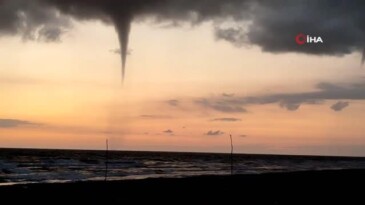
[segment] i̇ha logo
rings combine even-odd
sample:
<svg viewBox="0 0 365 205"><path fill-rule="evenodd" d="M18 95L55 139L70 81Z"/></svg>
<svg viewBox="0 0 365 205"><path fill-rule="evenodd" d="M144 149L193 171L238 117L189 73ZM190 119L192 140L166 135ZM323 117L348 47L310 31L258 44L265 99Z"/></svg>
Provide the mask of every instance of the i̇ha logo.
<svg viewBox="0 0 365 205"><path fill-rule="evenodd" d="M307 43L315 43L313 44L319 43L323 43L323 41L321 37L319 35L318 37L316 36L304 35L306 34L299 33L295 38L296 43L299 45L303 45Z"/></svg>

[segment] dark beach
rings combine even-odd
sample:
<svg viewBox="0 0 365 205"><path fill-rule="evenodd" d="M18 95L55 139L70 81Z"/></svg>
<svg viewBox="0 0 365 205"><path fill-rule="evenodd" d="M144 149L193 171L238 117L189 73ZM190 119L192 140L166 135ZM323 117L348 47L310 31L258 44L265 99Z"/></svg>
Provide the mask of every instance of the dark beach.
<svg viewBox="0 0 365 205"><path fill-rule="evenodd" d="M209 204L213 203L228 204L329 204L337 203L344 204L363 204L364 199L362 191L362 188L365 183L365 170L332 170L330 171L310 171L282 173L244 175L212 176L206 176L179 178L163 178L136 180L85 182L62 183L48 184L35 184L4 186L0 187L1 199L5 201L32 203L46 203L53 204L54 202L67 204L75 202L89 203L114 204L147 202L150 203L165 203L174 204L178 203L191 204Z"/></svg>

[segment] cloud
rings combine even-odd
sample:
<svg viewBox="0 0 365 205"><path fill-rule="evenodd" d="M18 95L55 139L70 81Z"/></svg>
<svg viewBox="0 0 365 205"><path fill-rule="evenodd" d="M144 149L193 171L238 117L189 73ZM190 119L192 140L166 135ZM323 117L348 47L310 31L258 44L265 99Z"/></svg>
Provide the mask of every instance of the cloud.
<svg viewBox="0 0 365 205"><path fill-rule="evenodd" d="M363 22L364 17L365 3L359 0L335 2L328 0L318 2L309 0L299 1L288 1L284 0L270 1L261 1L247 0L243 1L231 0L211 0L208 7L206 0L147 0L121 1L115 0L86 2L82 0L43 0L62 12L78 19L87 20L98 19L116 26L117 30L120 35L121 43L127 43L131 20L141 21L154 18L157 23L169 23L177 26L184 22L195 24L208 21L214 21L216 39L221 39L231 43L236 46L241 46L246 44L260 46L264 51L273 52L296 52L312 54L341 55L363 50L365 40L365 26ZM322 37L325 43L319 46L314 44L307 44L299 47L294 41L294 37L301 32ZM125 46L121 45L122 51Z"/></svg>
<svg viewBox="0 0 365 205"><path fill-rule="evenodd" d="M186 22L192 24L196 24L214 19L225 17L228 13L227 9L235 8L230 4L224 3L223 1L213 0L209 2L209 7L207 7L207 2L204 0L195 1L191 0L184 1L180 0L132 0L134 1L126 0L122 1L118 0L96 1L72 0L42 0L51 6L56 8L65 15L70 16L74 19L79 20L100 20L105 23L113 25L118 35L122 68L121 74L123 80L125 76L125 70L127 59L127 53L129 41L129 37L132 21L137 21L139 22L147 20L151 23L151 20L157 23L168 23L177 26L182 24L179 22ZM230 2L234 2L236 7L238 4L242 10L244 2L241 2L230 0ZM235 15L239 15L235 11Z"/></svg>
<svg viewBox="0 0 365 205"><path fill-rule="evenodd" d="M162 132L169 134L173 134L174 132L172 130L168 129L166 130L165 130Z"/></svg>
<svg viewBox="0 0 365 205"><path fill-rule="evenodd" d="M227 113L244 113L248 111L240 105L229 104L224 102L225 101L218 101L206 99L199 99L201 100L196 100L195 103L205 108L211 109L222 112Z"/></svg>
<svg viewBox="0 0 365 205"><path fill-rule="evenodd" d="M331 109L337 112L340 111L341 111L345 108L349 106L349 102L339 101L337 102L331 106Z"/></svg>
<svg viewBox="0 0 365 205"><path fill-rule="evenodd" d="M165 115L140 115L141 118L150 119L169 119L173 117L166 115Z"/></svg>
<svg viewBox="0 0 365 205"><path fill-rule="evenodd" d="M247 137L247 135L239 135L239 137L243 137L241 138Z"/></svg>
<svg viewBox="0 0 365 205"><path fill-rule="evenodd" d="M236 103L245 105L250 104L265 104L278 103L282 107L288 110L292 111L296 110L303 104L321 104L327 100L365 100L365 93L364 91L365 87L365 83L357 83L346 85L337 85L329 83L319 83L316 87L317 91L297 93L279 94L268 95L264 96L252 97L246 97L239 99L238 98ZM344 106L345 104L341 102L341 106Z"/></svg>
<svg viewBox="0 0 365 205"><path fill-rule="evenodd" d="M316 1L307 0L297 1L278 0L274 1L236 0L132 0L107 0L103 1L67 0L2 0L0 6L0 35L20 35L25 40L59 41L66 30L70 29L74 20L85 21L97 20L113 26L118 34L122 65L122 74L124 78L128 49L129 37L132 21L141 22L145 21L159 23L170 24L176 26L186 23L194 25L204 22L213 22L215 36L236 46L249 45L256 45L264 51L273 53L292 52L321 55L332 55L339 56L350 53L363 51L365 40L365 25L363 19L365 19L365 2L360 0L344 1L334 1L330 0ZM306 44L298 47L293 38L299 33L303 33L315 36L322 36L324 44Z"/></svg>
<svg viewBox="0 0 365 205"><path fill-rule="evenodd" d="M365 100L365 85L364 81L359 83L346 84L318 83L316 86L314 91L307 92L270 94L266 95L252 96L248 96L242 97L238 96L227 98L221 96L202 99L194 102L201 106L219 111L226 112L247 112L247 110L243 108L244 106L257 105L278 104L280 107L290 111L295 111L299 109L301 105L306 104L313 105L322 104L328 100L335 100L339 101L348 100ZM347 102L342 102L335 106L336 109L341 108L343 109L349 105Z"/></svg>
<svg viewBox="0 0 365 205"><path fill-rule="evenodd" d="M209 131L204 135L215 136L222 135L225 133L220 131L220 130L215 131L211 130Z"/></svg>
<svg viewBox="0 0 365 205"><path fill-rule="evenodd" d="M234 97L234 94L232 93L222 93L222 96L225 97Z"/></svg>
<svg viewBox="0 0 365 205"><path fill-rule="evenodd" d="M181 103L177 100L173 99L174 100L168 100L167 102L170 106L174 106L175 107L179 105Z"/></svg>
<svg viewBox="0 0 365 205"><path fill-rule="evenodd" d="M219 121L230 122L234 122L241 121L241 119L235 118L216 118L211 121Z"/></svg>
<svg viewBox="0 0 365 205"><path fill-rule="evenodd" d="M60 42L61 40L61 35L66 32L56 27L45 27L41 29L40 28L38 35L39 33L38 40L46 42Z"/></svg>
<svg viewBox="0 0 365 205"><path fill-rule="evenodd" d="M239 27L233 28L224 28L216 27L215 30L215 36L218 40L222 40L233 43L234 46L240 47L244 45L247 45L249 42L247 38L246 32L243 28Z"/></svg>
<svg viewBox="0 0 365 205"><path fill-rule="evenodd" d="M71 27L70 18L61 14L57 8L50 6L48 1L36 0L31 1L23 0L4 0L0 2L0 35L12 35L19 34L23 40L36 40L48 42L53 41L60 41L61 36L67 29Z"/></svg>
<svg viewBox="0 0 365 205"><path fill-rule="evenodd" d="M226 28L217 27L215 33L216 37L232 43L237 46L241 46L247 44L260 46L263 51L278 53L281 52L295 52L311 54L332 55L341 55L350 53L354 51L360 51L363 49L365 40L365 26L362 20L365 16L362 11L365 9L365 3L357 0L344 2L327 0L319 2L307 0L301 1L289 1L279 0L277 1L264 1L256 2L254 7L249 10L250 15L247 20L251 21L244 27L239 24L232 27ZM306 44L300 47L295 43L294 38L299 33L303 33L314 36L320 36L324 41L322 45L312 44Z"/></svg>
<svg viewBox="0 0 365 205"><path fill-rule="evenodd" d="M41 124L28 121L21 120L15 119L0 119L0 128L9 128L22 127L26 126L29 127L40 126Z"/></svg>
<svg viewBox="0 0 365 205"><path fill-rule="evenodd" d="M362 54L361 66L362 65L364 65L365 61L365 47Z"/></svg>
<svg viewBox="0 0 365 205"><path fill-rule="evenodd" d="M286 109L290 111L294 111L298 110L301 104L299 103L284 102L280 102L282 103L279 103L279 106Z"/></svg>

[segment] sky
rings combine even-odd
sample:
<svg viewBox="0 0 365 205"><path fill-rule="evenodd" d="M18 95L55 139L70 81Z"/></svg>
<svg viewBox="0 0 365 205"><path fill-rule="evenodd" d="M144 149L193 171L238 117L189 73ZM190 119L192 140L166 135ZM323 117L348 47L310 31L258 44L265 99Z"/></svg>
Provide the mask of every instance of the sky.
<svg viewBox="0 0 365 205"><path fill-rule="evenodd" d="M229 134L233 136L235 153L289 154L365 156L365 128L362 123L365 119L365 68L362 64L365 44L364 3L360 1L291 1L279 0L267 2L229 0L225 1L212 0L208 6L205 0L157 0L118 1L44 0L31 1L19 0L0 0L0 147L29 148L104 149L107 138L111 149L126 150L216 152L230 152ZM296 44L295 38L298 33L323 38L323 43Z"/></svg>

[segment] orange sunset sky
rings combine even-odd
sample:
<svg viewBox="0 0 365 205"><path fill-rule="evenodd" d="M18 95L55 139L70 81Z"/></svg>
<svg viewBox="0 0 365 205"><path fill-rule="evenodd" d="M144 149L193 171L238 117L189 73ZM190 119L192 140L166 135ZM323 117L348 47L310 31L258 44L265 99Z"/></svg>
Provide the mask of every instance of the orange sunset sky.
<svg viewBox="0 0 365 205"><path fill-rule="evenodd" d="M361 92L365 87L365 70L360 66L361 52L354 52L343 55L319 55L291 52L276 53L266 52L257 45L235 46L213 35L214 22L208 21L192 26L187 24L177 27L136 21L132 22L125 81L121 85L120 66L120 56L112 51L119 47L118 37L113 26L97 21L73 21L72 29L68 30L58 42L44 42L24 40L16 35L0 36L0 147L32 148L104 149L107 137L113 150L185 151L204 152L229 152L229 133L233 136L236 153L308 154L319 155L365 155L365 125L365 103ZM356 93L349 97L346 93Z"/></svg>

